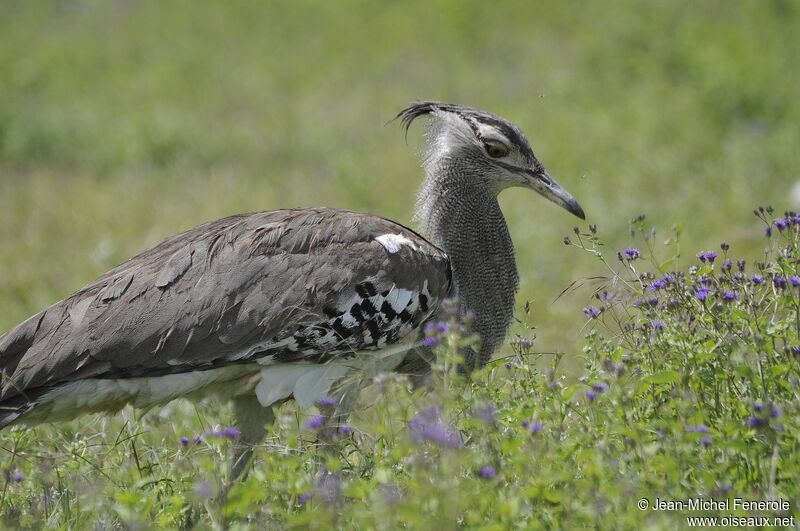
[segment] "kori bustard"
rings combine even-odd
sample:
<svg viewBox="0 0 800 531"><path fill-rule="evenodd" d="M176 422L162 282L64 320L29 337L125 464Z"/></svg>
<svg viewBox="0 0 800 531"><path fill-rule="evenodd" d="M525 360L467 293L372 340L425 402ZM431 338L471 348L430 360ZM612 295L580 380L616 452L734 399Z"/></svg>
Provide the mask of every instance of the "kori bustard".
<svg viewBox="0 0 800 531"><path fill-rule="evenodd" d="M118 410L128 404L145 409L179 397L221 393L233 400L235 418L241 433L231 475L237 477L274 418L272 406L293 398L304 407L329 394L339 399L345 413L360 386L336 386L356 373L366 377L387 370L423 372L431 355L420 342L424 322L436 319L442 300L454 297L461 312L470 312L479 346L464 353L467 368L485 364L502 341L511 322L518 279L512 242L496 197L508 187L529 188L583 219L584 213L577 201L548 174L519 128L497 115L470 107L436 102L419 102L406 108L397 115L406 132L416 117L430 116L423 162L424 177L414 212L424 237L399 223L373 215L329 208L290 209L233 216L196 227L135 256L82 289L13 328L0 339L0 426L68 419L87 412Z"/></svg>

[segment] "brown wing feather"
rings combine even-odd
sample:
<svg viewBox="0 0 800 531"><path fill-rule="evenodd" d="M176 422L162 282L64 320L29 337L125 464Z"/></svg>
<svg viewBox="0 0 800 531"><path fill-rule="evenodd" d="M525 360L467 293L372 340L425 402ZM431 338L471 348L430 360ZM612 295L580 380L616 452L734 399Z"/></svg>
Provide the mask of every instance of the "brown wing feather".
<svg viewBox="0 0 800 531"><path fill-rule="evenodd" d="M360 213L331 209L295 209L235 216L208 223L176 236L118 266L93 283L12 329L0 339L0 401L81 378L121 378L189 371L243 361L242 354L267 341L285 339L300 325L335 319L337 303L365 283L384 294L395 288L420 291L426 286L434 302L448 295L450 288L450 270L446 255L409 229L385 219ZM374 239L384 234L400 234L414 242L414 246L391 253ZM328 353L313 347L304 351L274 352L288 360L311 356L317 359ZM347 345L359 347L355 337Z"/></svg>

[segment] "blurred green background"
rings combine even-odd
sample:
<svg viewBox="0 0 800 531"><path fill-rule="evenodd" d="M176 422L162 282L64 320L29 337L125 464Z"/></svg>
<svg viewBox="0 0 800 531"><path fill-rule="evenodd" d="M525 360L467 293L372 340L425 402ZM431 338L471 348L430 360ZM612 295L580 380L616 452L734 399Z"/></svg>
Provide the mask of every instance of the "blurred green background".
<svg viewBox="0 0 800 531"><path fill-rule="evenodd" d="M757 256L764 236L749 211L759 203L794 208L790 191L800 175L800 7L797 1L622 2L350 1L17 1L1 0L0 15L0 332L80 287L129 256L181 230L228 214L285 207L327 205L378 213L408 224L420 173L416 154L424 128L415 124L405 144L400 127L382 125L414 99L438 99L483 107L513 120L526 131L540 160L580 201L613 252L627 245L629 219L644 212L666 238L672 223L683 224L684 260L727 239L736 255ZM571 281L604 272L591 257L561 244L577 220L531 192L506 192L500 197L516 245L522 282L519 305L530 299L539 338L537 350L577 351L588 289L552 301Z"/></svg>

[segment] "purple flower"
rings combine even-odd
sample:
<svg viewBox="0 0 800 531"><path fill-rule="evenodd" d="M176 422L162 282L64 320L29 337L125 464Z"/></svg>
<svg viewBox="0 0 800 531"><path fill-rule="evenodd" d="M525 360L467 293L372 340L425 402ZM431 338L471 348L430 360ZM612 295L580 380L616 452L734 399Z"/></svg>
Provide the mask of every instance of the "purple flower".
<svg viewBox="0 0 800 531"><path fill-rule="evenodd" d="M586 397L589 402L594 402L597 397L598 397L598 393L596 391L589 389L586 393Z"/></svg>
<svg viewBox="0 0 800 531"><path fill-rule="evenodd" d="M491 466L485 466L480 469L479 474L480 477L486 479L491 479L496 477L496 473L495 469Z"/></svg>
<svg viewBox="0 0 800 531"><path fill-rule="evenodd" d="M448 331L449 327L449 324L445 322L439 322L434 325L434 330L437 332L444 332Z"/></svg>
<svg viewBox="0 0 800 531"><path fill-rule="evenodd" d="M705 263L707 261L712 264L718 255L715 251L706 251L697 254L697 258L701 260L700 261Z"/></svg>
<svg viewBox="0 0 800 531"><path fill-rule="evenodd" d="M737 267L739 271L743 273L745 271L746 265L746 261L743 259L741 259L737 261Z"/></svg>
<svg viewBox="0 0 800 531"><path fill-rule="evenodd" d="M430 442L446 447L455 448L461 447L461 440L460 435L456 429L442 421L439 406L433 405L424 409L409 422L410 436L415 443Z"/></svg>
<svg viewBox="0 0 800 531"><path fill-rule="evenodd" d="M591 319L596 319L601 314L601 310L597 308L592 306L593 307L588 307L583 309L584 314Z"/></svg>
<svg viewBox="0 0 800 531"><path fill-rule="evenodd" d="M692 433L702 433L706 434L709 433L709 429L706 425L702 424L698 424L700 425L696 425L692 426L692 425L686 427L686 431Z"/></svg>
<svg viewBox="0 0 800 531"><path fill-rule="evenodd" d="M751 282L755 285L759 285L763 283L764 282L763 277L762 277L759 275L755 275L751 278Z"/></svg>
<svg viewBox="0 0 800 531"><path fill-rule="evenodd" d="M196 436L194 439L194 443L199 444L203 442L204 442L204 438L201 436Z"/></svg>
<svg viewBox="0 0 800 531"><path fill-rule="evenodd" d="M751 416L746 420L746 425L751 428L759 428L767 426L770 422L766 419L760 418L755 416Z"/></svg>
<svg viewBox="0 0 800 531"><path fill-rule="evenodd" d="M640 252L635 248L626 248L624 252L628 260L635 260L639 258L640 256Z"/></svg>
<svg viewBox="0 0 800 531"><path fill-rule="evenodd" d="M773 283L776 288L781 289L785 288L787 284L787 282L785 278L780 276L775 276L773 279Z"/></svg>
<svg viewBox="0 0 800 531"><path fill-rule="evenodd" d="M598 393L602 393L608 391L609 387L607 383L600 381L602 382L596 382L591 384L591 388Z"/></svg>
<svg viewBox="0 0 800 531"><path fill-rule="evenodd" d="M421 428L416 436L417 442L425 441L434 443L444 447L455 448L461 447L461 442L460 437L454 428L438 421L437 423L426 425Z"/></svg>
<svg viewBox="0 0 800 531"><path fill-rule="evenodd" d="M11 476L11 481L15 483L19 483L23 481L25 478L24 474L18 471L15 471Z"/></svg>
<svg viewBox="0 0 800 531"><path fill-rule="evenodd" d="M313 496L313 494L309 492L301 493L298 497L298 504L302 506L306 504Z"/></svg>
<svg viewBox="0 0 800 531"><path fill-rule="evenodd" d="M733 261L729 259L726 259L722 264L721 269L724 271L730 271L732 267L733 263Z"/></svg>
<svg viewBox="0 0 800 531"><path fill-rule="evenodd" d="M438 342L437 338L435 337L429 336L431 337L426 337L423 341L423 345L427 347L431 347L435 346Z"/></svg>
<svg viewBox="0 0 800 531"><path fill-rule="evenodd" d="M508 369L512 369L514 366L512 362L507 362L505 363L504 364L504 368Z"/></svg>
<svg viewBox="0 0 800 531"><path fill-rule="evenodd" d="M317 403L318 407L330 408L335 406L336 404L336 399L332 397L328 396L321 398Z"/></svg>
<svg viewBox="0 0 800 531"><path fill-rule="evenodd" d="M309 420L306 425L310 430L316 430L323 426L326 418L324 415L316 415Z"/></svg>
<svg viewBox="0 0 800 531"><path fill-rule="evenodd" d="M662 278L653 282L648 288L649 291L654 291L662 289L667 286L667 282L666 280Z"/></svg>
<svg viewBox="0 0 800 531"><path fill-rule="evenodd" d="M783 231L788 226L788 222L784 219L778 219L774 220L774 226L780 230L778 231Z"/></svg>
<svg viewBox="0 0 800 531"><path fill-rule="evenodd" d="M230 439L234 439L238 437L240 433L240 430L235 427L227 427L222 430L222 436L223 436Z"/></svg>
<svg viewBox="0 0 800 531"><path fill-rule="evenodd" d="M707 287L703 286L701 286L701 287L697 289L695 295L696 299L702 302L706 301L708 296L711 291L711 289Z"/></svg>
<svg viewBox="0 0 800 531"><path fill-rule="evenodd" d="M435 443L441 446L452 448L461 448L461 440L459 435L453 427L440 422L423 427L421 434L421 438L424 440Z"/></svg>
<svg viewBox="0 0 800 531"><path fill-rule="evenodd" d="M530 422L526 420L522 422L522 427L527 430L531 434L536 434L542 431L543 428L543 424L535 420L530 421Z"/></svg>
<svg viewBox="0 0 800 531"><path fill-rule="evenodd" d="M789 279L793 287L800 287L800 277L796 276L797 275L792 275Z"/></svg>
<svg viewBox="0 0 800 531"><path fill-rule="evenodd" d="M654 307L658 305L659 301L659 297L653 297L647 300L647 304L652 307Z"/></svg>
<svg viewBox="0 0 800 531"><path fill-rule="evenodd" d="M705 436L701 438L699 442L706 448L707 448L712 445L712 440L710 436Z"/></svg>
<svg viewBox="0 0 800 531"><path fill-rule="evenodd" d="M733 291L728 291L722 297L723 301L727 302L731 302L735 301L739 299L739 294Z"/></svg>
<svg viewBox="0 0 800 531"><path fill-rule="evenodd" d="M179 440L181 445L186 446L190 443L190 439L188 437L184 436L181 436Z"/></svg>
<svg viewBox="0 0 800 531"><path fill-rule="evenodd" d="M774 418L780 417L781 413L780 409L776 406L772 405L770 408L770 416Z"/></svg>
<svg viewBox="0 0 800 531"><path fill-rule="evenodd" d="M665 325L664 321L660 320L655 320L650 323L651 327L654 331L659 332L663 331L665 327Z"/></svg>
<svg viewBox="0 0 800 531"><path fill-rule="evenodd" d="M525 337L524 338L520 338L517 344L523 348L530 348L533 346L534 342L532 339Z"/></svg>
<svg viewBox="0 0 800 531"><path fill-rule="evenodd" d="M339 433L344 436L348 436L352 434L353 430L350 426L344 425L339 428Z"/></svg>
<svg viewBox="0 0 800 531"><path fill-rule="evenodd" d="M496 421L496 408L490 403L488 403L479 407L475 411L475 416L482 422L489 425L493 425Z"/></svg>

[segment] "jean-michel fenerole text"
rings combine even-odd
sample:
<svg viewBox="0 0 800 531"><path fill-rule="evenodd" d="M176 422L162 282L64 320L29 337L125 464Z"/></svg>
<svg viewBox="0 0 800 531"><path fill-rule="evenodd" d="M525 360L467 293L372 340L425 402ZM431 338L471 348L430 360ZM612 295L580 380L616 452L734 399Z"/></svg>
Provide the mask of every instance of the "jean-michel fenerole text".
<svg viewBox="0 0 800 531"><path fill-rule="evenodd" d="M767 511L772 512L785 513L790 510L790 505L788 501L783 499L767 500L748 500L740 498L721 499L705 498L690 498L683 500L669 500L656 498L653 503L651 509L655 511L735 511L739 510L746 511Z"/></svg>

